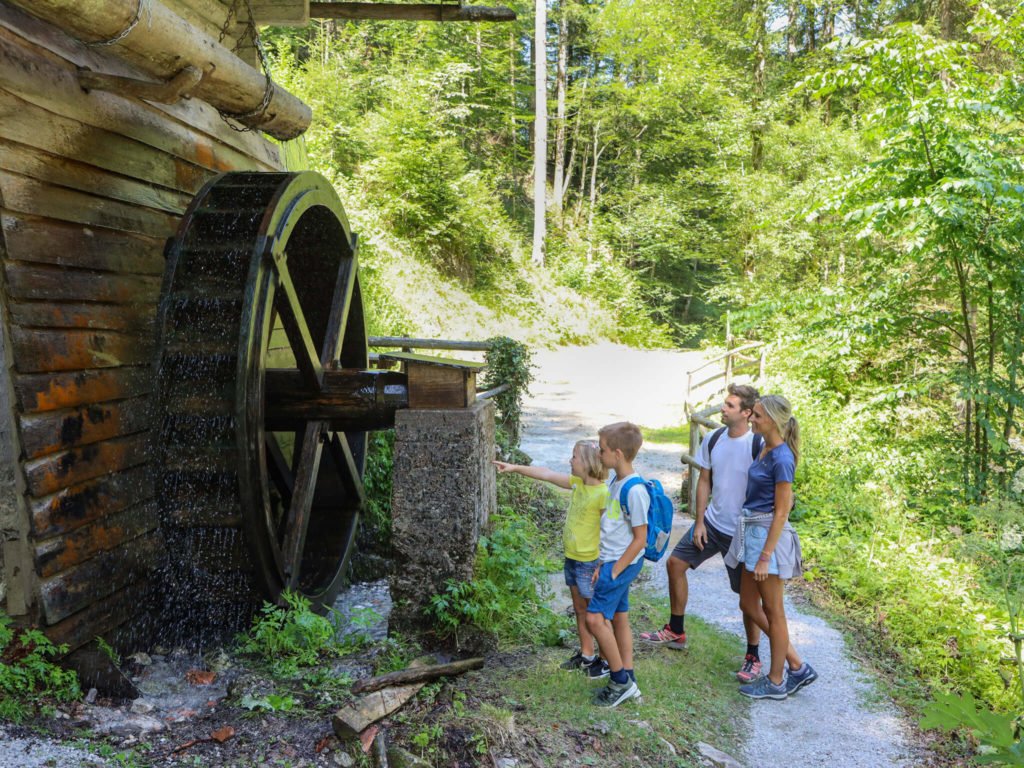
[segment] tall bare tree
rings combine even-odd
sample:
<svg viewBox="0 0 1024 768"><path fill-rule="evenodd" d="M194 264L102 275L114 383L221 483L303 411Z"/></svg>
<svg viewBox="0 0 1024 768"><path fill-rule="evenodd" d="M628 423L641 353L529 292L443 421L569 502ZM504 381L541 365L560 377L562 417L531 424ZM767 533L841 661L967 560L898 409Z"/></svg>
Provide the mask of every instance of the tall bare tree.
<svg viewBox="0 0 1024 768"><path fill-rule="evenodd" d="M534 225L532 255L532 263L543 266L545 260L546 216L547 132L547 86L546 63L546 0L536 0L534 48L535 68L535 110L534 133Z"/></svg>

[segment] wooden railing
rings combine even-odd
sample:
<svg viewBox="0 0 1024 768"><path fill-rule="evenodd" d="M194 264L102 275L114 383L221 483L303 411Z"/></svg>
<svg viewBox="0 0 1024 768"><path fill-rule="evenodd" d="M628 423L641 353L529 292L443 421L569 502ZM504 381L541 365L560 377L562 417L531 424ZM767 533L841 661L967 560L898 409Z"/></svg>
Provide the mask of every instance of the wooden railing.
<svg viewBox="0 0 1024 768"><path fill-rule="evenodd" d="M368 340L368 346L379 348L397 348L409 353L416 349L447 350L462 351L485 352L491 349L492 345L489 341L464 341L401 337L376 337L370 336ZM479 391L475 394L477 399L489 399L508 390L510 385L506 383L485 391ZM379 368L380 356L376 352L369 355L370 364Z"/></svg>
<svg viewBox="0 0 1024 768"><path fill-rule="evenodd" d="M722 378L722 386L716 391L725 391L738 374L751 374L758 378L764 378L767 345L763 342L751 342L728 350L724 353L707 361L697 368L687 372L686 392L684 401L686 412L690 413L693 407L692 400L694 390ZM701 372L716 364L722 368L696 382L695 377Z"/></svg>
<svg viewBox="0 0 1024 768"><path fill-rule="evenodd" d="M688 473L688 513L693 516L696 506L697 487L701 466L695 458L700 448L701 442L707 431L712 431L723 426L720 422L713 421L710 417L721 410L721 405L719 404L689 414L689 437L688 454L681 454L680 461L687 465L683 472Z"/></svg>

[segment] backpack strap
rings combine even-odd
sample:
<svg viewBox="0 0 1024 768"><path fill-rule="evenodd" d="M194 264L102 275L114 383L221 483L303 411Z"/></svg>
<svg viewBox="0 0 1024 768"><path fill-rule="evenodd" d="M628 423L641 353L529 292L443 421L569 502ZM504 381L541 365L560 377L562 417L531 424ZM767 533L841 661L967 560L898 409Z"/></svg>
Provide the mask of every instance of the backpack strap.
<svg viewBox="0 0 1024 768"><path fill-rule="evenodd" d="M726 432L727 428L723 426L715 430L708 439L708 449L709 457L715 446L724 432Z"/></svg>
<svg viewBox="0 0 1024 768"><path fill-rule="evenodd" d="M628 515L627 499L629 492L632 488L645 482L642 477L634 477L629 479L625 482L620 490L620 506L624 512Z"/></svg>
<svg viewBox="0 0 1024 768"><path fill-rule="evenodd" d="M755 433L752 440L752 460L757 461L758 458L764 443L762 435Z"/></svg>

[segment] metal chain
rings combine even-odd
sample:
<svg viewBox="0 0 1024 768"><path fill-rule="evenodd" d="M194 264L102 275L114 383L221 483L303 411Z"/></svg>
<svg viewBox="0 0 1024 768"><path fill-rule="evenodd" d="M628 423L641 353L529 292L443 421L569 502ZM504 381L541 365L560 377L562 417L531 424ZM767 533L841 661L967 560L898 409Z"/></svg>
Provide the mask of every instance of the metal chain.
<svg viewBox="0 0 1024 768"><path fill-rule="evenodd" d="M248 17L245 29L235 42L232 52L237 53L243 42L246 38L250 39L256 50L258 59L266 82L266 86L262 100L254 109L244 113L232 113L221 110L217 110L229 127L238 132L246 132L258 130L254 127L237 125L233 122L258 116L265 112L273 97L275 90L275 84L271 77L266 55L254 18L254 14L250 0L244 0ZM229 8L227 17L221 32L219 42L223 41L233 17L237 19L237 10L238 0L234 0Z"/></svg>
<svg viewBox="0 0 1024 768"><path fill-rule="evenodd" d="M101 47L113 45L120 42L132 32L141 20L143 9L147 0L138 0L136 11L133 19L125 28L114 37L107 40L100 41L84 42L85 45L91 47Z"/></svg>

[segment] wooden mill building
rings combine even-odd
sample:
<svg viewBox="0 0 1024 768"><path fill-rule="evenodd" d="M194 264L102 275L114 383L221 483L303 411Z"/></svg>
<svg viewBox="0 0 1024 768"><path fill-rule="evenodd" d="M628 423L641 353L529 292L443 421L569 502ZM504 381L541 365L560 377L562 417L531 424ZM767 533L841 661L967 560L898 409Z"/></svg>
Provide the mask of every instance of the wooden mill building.
<svg viewBox="0 0 1024 768"><path fill-rule="evenodd" d="M19 623L41 625L54 640L76 647L132 622L158 585L160 564L177 544L166 536L153 469L156 330L169 239L175 235L190 204L207 182L225 172L283 172L279 141L298 137L311 122L310 108L265 77L250 31L264 24L306 25L311 17L458 20L509 20L510 12L457 6L315 3L304 0L0 0L0 546L0 608ZM354 338L366 331L353 321L346 332ZM359 292L353 276L347 290Z"/></svg>

